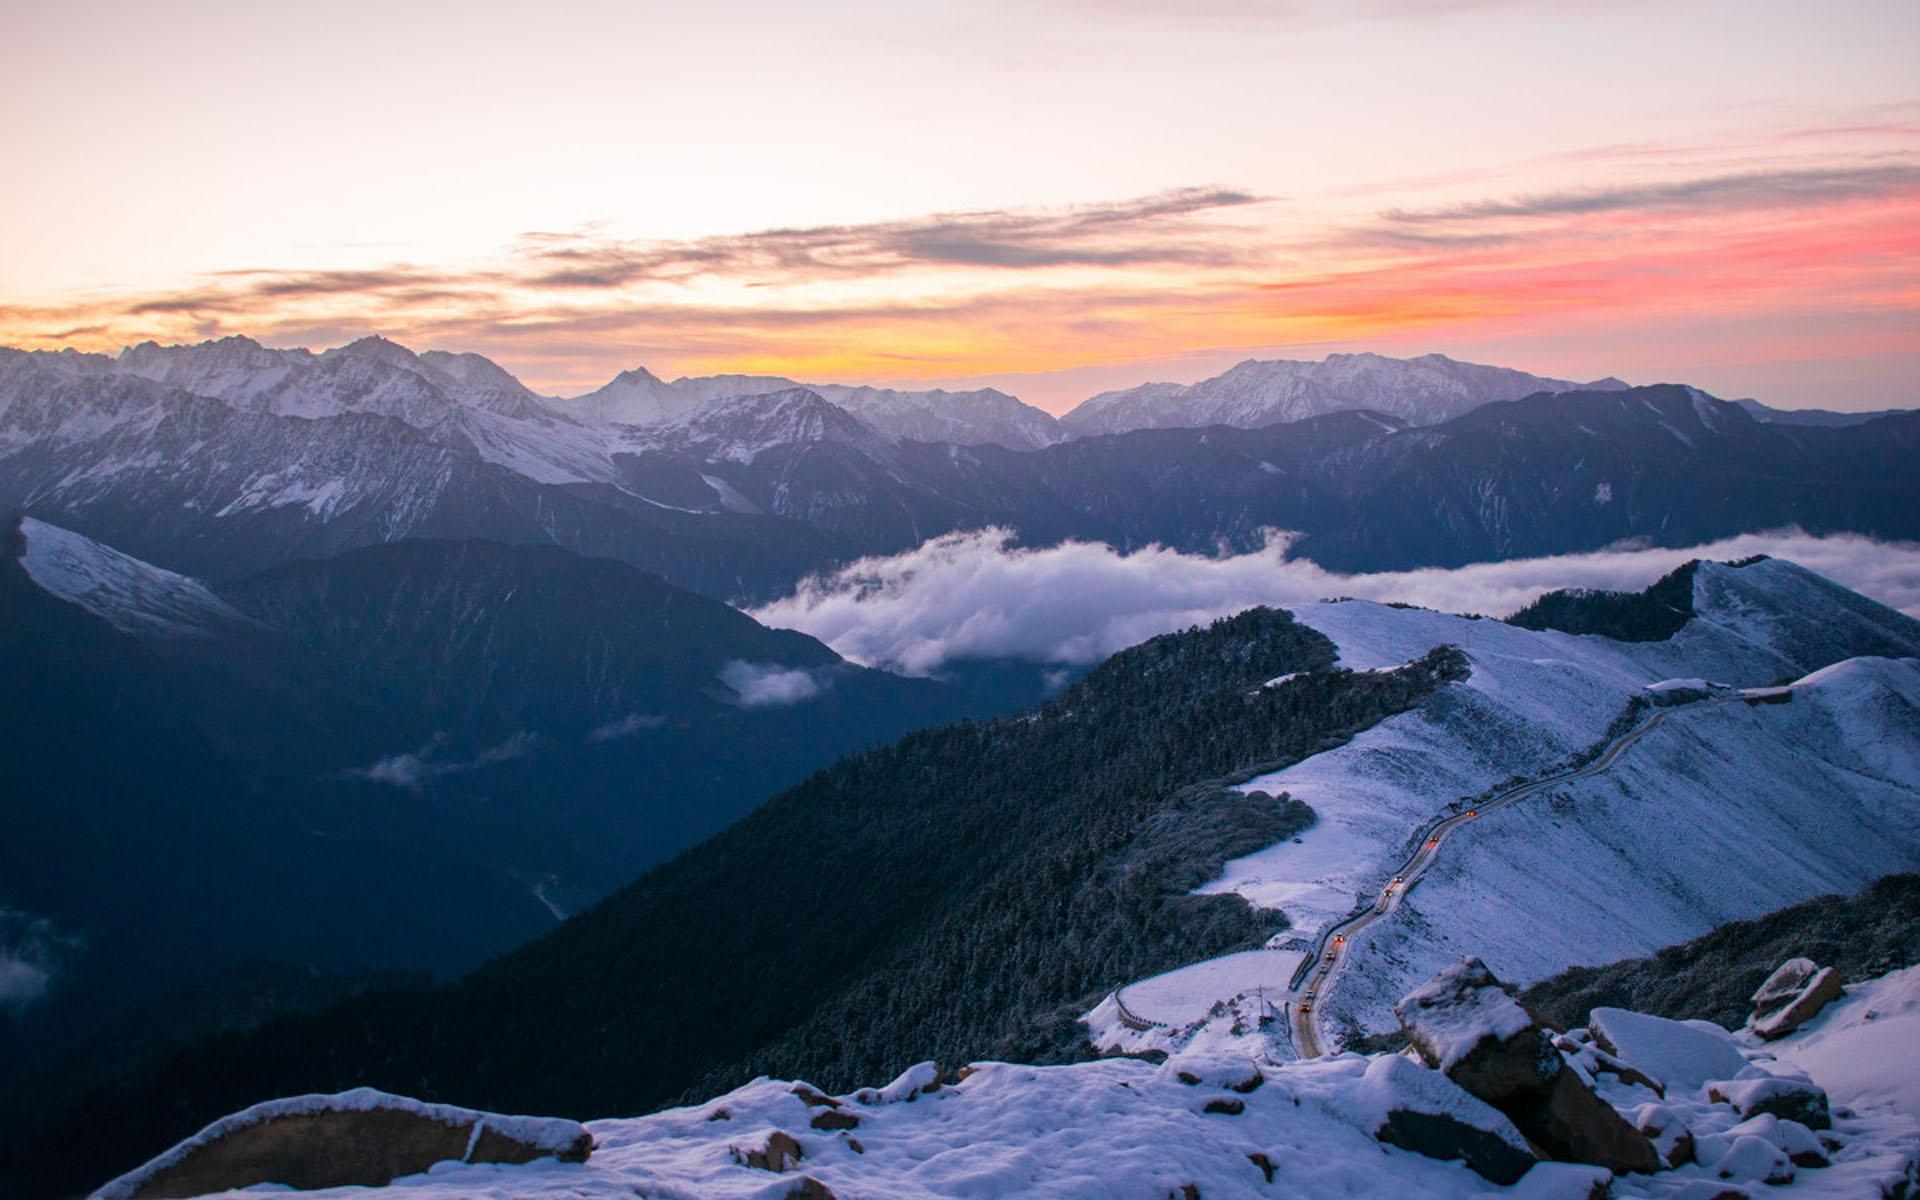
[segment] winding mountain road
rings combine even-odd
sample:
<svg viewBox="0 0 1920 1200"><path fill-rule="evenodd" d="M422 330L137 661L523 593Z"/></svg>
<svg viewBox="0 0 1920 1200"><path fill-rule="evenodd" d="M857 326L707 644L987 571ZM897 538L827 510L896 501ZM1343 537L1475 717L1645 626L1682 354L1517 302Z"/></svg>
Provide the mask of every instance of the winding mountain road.
<svg viewBox="0 0 1920 1200"><path fill-rule="evenodd" d="M1414 850L1368 908L1327 927L1321 933L1287 997L1295 1051L1301 1059L1323 1055L1317 1018L1351 949L1354 936L1392 912L1435 860L1451 833L1479 817L1553 787L1600 774L1610 768L1628 748L1664 723L1677 709L1667 707L1612 741L1598 757L1583 766L1518 785L1472 808L1430 822L1417 836ZM1714 700L1742 698L1732 695Z"/></svg>

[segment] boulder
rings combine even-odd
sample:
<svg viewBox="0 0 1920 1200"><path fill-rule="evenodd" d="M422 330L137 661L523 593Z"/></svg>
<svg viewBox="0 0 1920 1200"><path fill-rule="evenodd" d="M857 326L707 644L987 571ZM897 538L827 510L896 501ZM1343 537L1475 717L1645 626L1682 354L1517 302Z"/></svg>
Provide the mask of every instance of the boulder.
<svg viewBox="0 0 1920 1200"><path fill-rule="evenodd" d="M768 1132L758 1145L729 1147L735 1160L750 1168L778 1173L787 1171L797 1165L805 1156L797 1140L783 1131L775 1129Z"/></svg>
<svg viewBox="0 0 1920 1200"><path fill-rule="evenodd" d="M1760 1074L1747 1078L1715 1082L1709 1085L1708 1096L1714 1103L1726 1103L1744 1118L1767 1114L1817 1130L1831 1128L1830 1102L1824 1090L1807 1080L1784 1076Z"/></svg>
<svg viewBox="0 0 1920 1200"><path fill-rule="evenodd" d="M1706 1164L1715 1178L1738 1183L1764 1183L1770 1185L1780 1185L1792 1182L1796 1172L1788 1156L1773 1143L1759 1136L1743 1135L1732 1140L1728 1149L1711 1164Z"/></svg>
<svg viewBox="0 0 1920 1200"><path fill-rule="evenodd" d="M307 1189L355 1186L379 1187L399 1177L422 1173L442 1161L518 1164L549 1157L568 1162L585 1162L594 1146L592 1136L577 1122L561 1119L512 1117L420 1101L365 1088L332 1095L311 1095L267 1102L224 1118L134 1171L107 1184L94 1194L94 1200L160 1200L271 1185Z"/></svg>
<svg viewBox="0 0 1920 1200"><path fill-rule="evenodd" d="M860 1121L859 1116L832 1108L813 1117L809 1124L814 1130L830 1131L851 1130L859 1127Z"/></svg>
<svg viewBox="0 0 1920 1200"><path fill-rule="evenodd" d="M1382 1142L1441 1160L1459 1160L1490 1182L1507 1186L1527 1174L1537 1159L1522 1135L1504 1115L1472 1096L1442 1074L1422 1068L1404 1057L1389 1055L1372 1060L1349 1101L1356 1106L1346 1116Z"/></svg>
<svg viewBox="0 0 1920 1200"><path fill-rule="evenodd" d="M1685 1022L1641 1014L1617 1008L1602 1007L1592 1010L1590 1027L1595 1043L1604 1051L1633 1066L1657 1082L1663 1092L1693 1093L1713 1080L1729 1078L1739 1073L1747 1064L1730 1034L1704 1022Z"/></svg>
<svg viewBox="0 0 1920 1200"><path fill-rule="evenodd" d="M1634 1127L1651 1141L1662 1160L1669 1167L1677 1167L1692 1161L1695 1155L1695 1144L1693 1136L1680 1114L1662 1103L1641 1104L1630 1116Z"/></svg>
<svg viewBox="0 0 1920 1200"><path fill-rule="evenodd" d="M1797 1168L1823 1168L1829 1166L1831 1161L1825 1147L1810 1129L1796 1121L1782 1119L1770 1113L1761 1113L1726 1131L1724 1137L1735 1138L1748 1135L1762 1137L1782 1150Z"/></svg>
<svg viewBox="0 0 1920 1200"><path fill-rule="evenodd" d="M1752 1008L1748 1026L1759 1037L1770 1041L1784 1037L1815 1016L1823 1007L1843 994L1844 981L1834 968L1822 968L1806 958L1794 958L1779 966L1752 996Z"/></svg>
<svg viewBox="0 0 1920 1200"><path fill-rule="evenodd" d="M1663 1163L1651 1142L1601 1099L1562 1058L1549 1033L1518 1004L1479 959L1469 957L1449 967L1395 1005L1395 1011L1421 1059L1506 1116L1529 1141L1553 1158L1604 1166L1616 1173L1657 1171Z"/></svg>

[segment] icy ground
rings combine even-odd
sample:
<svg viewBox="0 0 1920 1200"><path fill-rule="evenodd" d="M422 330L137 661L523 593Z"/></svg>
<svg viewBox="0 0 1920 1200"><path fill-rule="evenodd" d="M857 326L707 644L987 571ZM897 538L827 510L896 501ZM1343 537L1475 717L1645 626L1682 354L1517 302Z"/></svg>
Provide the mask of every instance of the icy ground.
<svg viewBox="0 0 1920 1200"><path fill-rule="evenodd" d="M982 1063L943 1087L931 1063L913 1068L889 1086L828 1098L806 1085L763 1078L705 1103L637 1118L590 1122L598 1147L584 1165L548 1160L522 1166L442 1165L383 1187L302 1192L316 1200L498 1198L767 1200L795 1195L838 1198L1029 1197L1119 1200L1376 1197L1584 1199L1606 1171L1568 1164L1538 1163L1511 1188L1492 1185L1458 1162L1437 1160L1379 1142L1374 1135L1390 1107L1442 1114L1515 1145L1519 1136L1501 1115L1405 1057L1348 1055L1259 1067L1236 1055L1187 1055L1159 1064L1124 1058L1054 1068ZM1819 1134L1768 1116L1744 1118L1701 1087L1670 1086L1665 1095L1590 1069L1594 1057L1581 1030L1564 1040L1574 1061L1615 1108L1697 1141L1702 1161L1660 1174L1614 1179L1612 1197L1666 1200L1716 1195L1733 1186L1752 1199L1854 1200L1909 1176L1920 1157L1920 1128L1907 1093L1889 1099L1860 1082L1849 1063L1913 1062L1913 1025L1920 968L1855 988L1812 1027L1783 1041L1734 1051L1749 1078L1834 1068L1834 1129ZM800 1157L780 1173L747 1163L777 1132L793 1139ZM1815 1151L1829 1166L1792 1165L1784 1147ZM1733 1048L1740 1040L1700 1023L1699 1031ZM1674 1074L1649 1060L1651 1073Z"/></svg>

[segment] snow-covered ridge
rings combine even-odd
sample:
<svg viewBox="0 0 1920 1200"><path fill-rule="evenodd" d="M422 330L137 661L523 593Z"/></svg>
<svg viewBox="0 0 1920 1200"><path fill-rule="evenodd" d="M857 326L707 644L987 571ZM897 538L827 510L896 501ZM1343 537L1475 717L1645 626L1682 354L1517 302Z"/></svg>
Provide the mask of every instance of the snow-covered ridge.
<svg viewBox="0 0 1920 1200"><path fill-rule="evenodd" d="M1694 577L1696 618L1667 642L1628 643L1347 600L1301 608L1295 615L1333 640L1350 669L1398 665L1441 643L1462 647L1473 672L1416 710L1386 720L1345 745L1244 785L1309 803L1320 819L1296 838L1234 861L1202 891L1235 893L1293 920L1277 949L1296 951L1388 881L1415 831L1440 814L1514 783L1560 770L1610 737L1609 729L1659 681L1693 678L1741 687L1799 678L1787 696L1732 697L1679 709L1596 777L1564 783L1464 828L1394 913L1361 936L1324 1018L1324 1030L1393 1028L1389 1003L1450 958L1477 953L1504 978L1525 984L1571 965L1632 957L1818 894L1853 891L1883 874L1920 867L1920 626L1789 563L1769 559L1740 568L1703 563ZM1087 1015L1099 1044L1135 1049L1169 1042L1164 1030L1132 1030L1103 1007ZM1273 1036L1240 1040L1245 1053L1291 1053L1283 1021ZM1172 1044L1222 1045L1218 1021L1188 1029ZM1252 974L1213 980L1222 1003L1254 988ZM1859 648L1872 652L1807 674Z"/></svg>
<svg viewBox="0 0 1920 1200"><path fill-rule="evenodd" d="M1061 421L1076 436L1124 432L1132 429L1226 425L1251 428L1347 410L1375 411L1414 425L1438 424L1489 402L1519 399L1540 392L1624 389L1627 385L1613 378L1583 383L1537 376L1511 369L1459 362L1436 353L1405 360L1365 353L1330 355L1322 361L1246 360L1220 375L1192 385L1152 383L1096 395L1065 415Z"/></svg>
<svg viewBox="0 0 1920 1200"><path fill-rule="evenodd" d="M31 579L45 591L82 607L126 632L162 636L204 634L248 619L197 580L147 564L80 535L33 518L23 518L21 528L26 544L21 562Z"/></svg>

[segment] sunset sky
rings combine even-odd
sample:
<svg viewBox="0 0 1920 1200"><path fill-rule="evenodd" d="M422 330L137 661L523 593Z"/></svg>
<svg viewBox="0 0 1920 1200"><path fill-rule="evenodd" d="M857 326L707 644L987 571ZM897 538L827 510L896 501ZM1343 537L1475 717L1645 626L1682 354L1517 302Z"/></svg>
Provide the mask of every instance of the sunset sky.
<svg viewBox="0 0 1920 1200"><path fill-rule="evenodd" d="M750 370L824 381L992 382L1056 412L1106 386L1206 376L1243 357L1318 357L1330 350L1435 351L1562 376L1682 381L1783 405L1865 408L1920 403L1920 5L1908 0L1801 3L1186 0L1003 0L782 3L100 2L0 0L0 345L97 349L245 333L273 345L329 345L375 331L415 347L482 351L542 390L572 394L639 363L662 375Z"/></svg>

